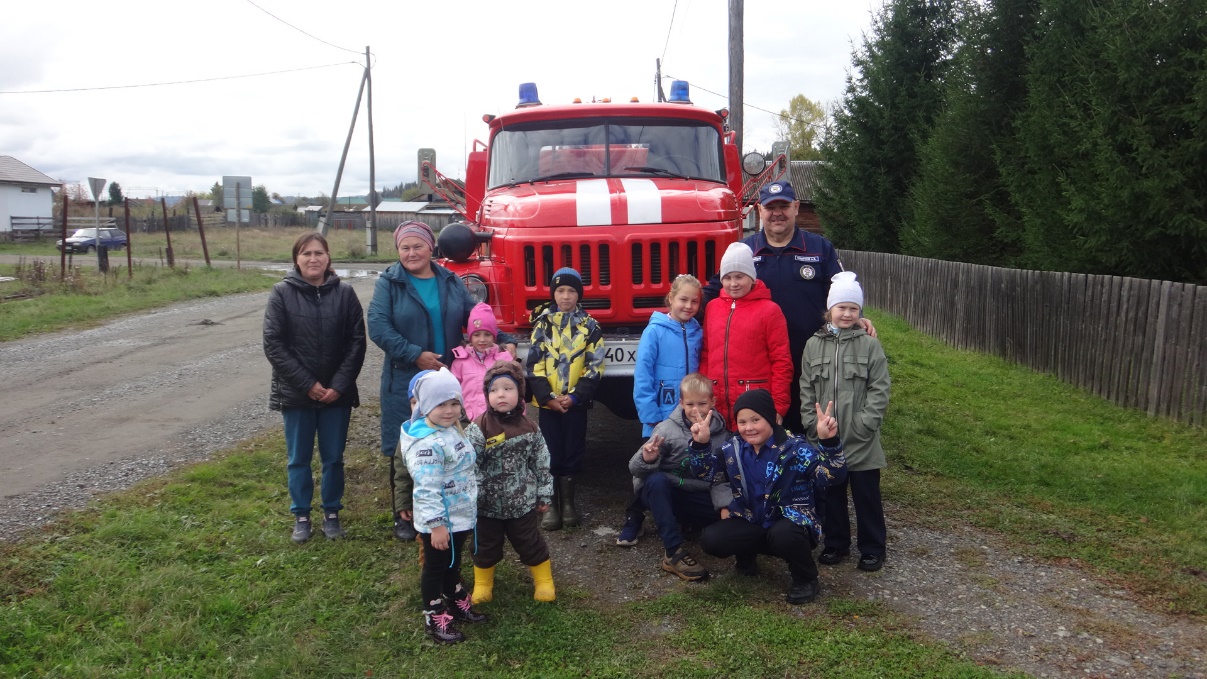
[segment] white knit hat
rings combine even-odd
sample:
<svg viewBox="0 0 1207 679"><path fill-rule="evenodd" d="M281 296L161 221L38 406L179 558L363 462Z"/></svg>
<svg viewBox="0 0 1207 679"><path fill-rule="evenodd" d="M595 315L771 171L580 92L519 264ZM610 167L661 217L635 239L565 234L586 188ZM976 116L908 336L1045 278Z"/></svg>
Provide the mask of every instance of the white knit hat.
<svg viewBox="0 0 1207 679"><path fill-rule="evenodd" d="M446 368L441 368L436 371L430 371L417 380L414 389L414 393L417 400L411 417L411 421L417 421L428 414L435 407L451 399L456 399L459 403L463 401L461 386L456 377Z"/></svg>
<svg viewBox="0 0 1207 679"><path fill-rule="evenodd" d="M832 276L827 302L827 309L831 309L838 304L846 302L857 304L862 310L864 297L862 288L856 278L856 274L851 271L842 271Z"/></svg>
<svg viewBox="0 0 1207 679"><path fill-rule="evenodd" d="M736 242L729 245L721 260L720 269L720 276L724 278L725 274L737 272L746 274L752 278L757 278L753 260L753 252L749 246L741 242Z"/></svg>

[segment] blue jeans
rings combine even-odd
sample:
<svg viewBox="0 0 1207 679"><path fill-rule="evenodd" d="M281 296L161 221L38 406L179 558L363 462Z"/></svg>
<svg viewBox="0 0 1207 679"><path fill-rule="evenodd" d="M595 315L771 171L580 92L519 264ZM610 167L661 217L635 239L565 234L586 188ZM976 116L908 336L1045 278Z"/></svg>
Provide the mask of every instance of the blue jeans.
<svg viewBox="0 0 1207 679"><path fill-rule="evenodd" d="M315 440L317 434L322 469L321 498L323 510L330 512L342 509L341 501L344 488L344 463L343 459L350 419L351 406L314 408L287 408L282 410L288 459L288 487L291 499L291 512L295 515L306 515L310 513L314 486L311 465Z"/></svg>
<svg viewBox="0 0 1207 679"><path fill-rule="evenodd" d="M655 472L646 478L639 491L642 504L649 509L657 526L664 548L670 554L684 542L679 527L680 523L704 527L720 520L719 511L713 510L710 492L684 490L664 474L660 472Z"/></svg>

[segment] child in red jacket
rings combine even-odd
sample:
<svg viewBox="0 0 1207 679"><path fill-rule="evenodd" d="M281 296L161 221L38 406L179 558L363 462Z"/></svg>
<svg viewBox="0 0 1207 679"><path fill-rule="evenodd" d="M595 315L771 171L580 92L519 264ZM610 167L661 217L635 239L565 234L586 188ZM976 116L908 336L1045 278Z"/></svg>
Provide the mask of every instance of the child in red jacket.
<svg viewBox="0 0 1207 679"><path fill-rule="evenodd" d="M700 356L700 371L715 383L716 410L723 414L727 423L737 422L731 407L741 393L755 389L767 389L773 397L776 412L781 421L789 409L793 367L785 317L764 283L756 278L752 251L746 244L738 242L730 245L721 260L720 270L722 287L720 296L708 303L705 312L704 341Z"/></svg>

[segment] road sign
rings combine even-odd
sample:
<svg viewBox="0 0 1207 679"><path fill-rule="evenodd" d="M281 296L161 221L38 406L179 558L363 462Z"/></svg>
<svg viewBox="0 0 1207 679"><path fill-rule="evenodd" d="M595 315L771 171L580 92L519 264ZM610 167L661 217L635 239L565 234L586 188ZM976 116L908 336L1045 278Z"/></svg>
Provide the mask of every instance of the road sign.
<svg viewBox="0 0 1207 679"><path fill-rule="evenodd" d="M106 184L106 180L102 178L97 178L89 177L88 179L89 185L95 201L99 201L102 190Z"/></svg>
<svg viewBox="0 0 1207 679"><path fill-rule="evenodd" d="M223 208L229 211L238 208L248 209L252 208L252 178L248 176L223 176ZM239 185L239 195L238 199L241 204L236 207L236 184ZM234 222L234 217L231 213L229 220Z"/></svg>

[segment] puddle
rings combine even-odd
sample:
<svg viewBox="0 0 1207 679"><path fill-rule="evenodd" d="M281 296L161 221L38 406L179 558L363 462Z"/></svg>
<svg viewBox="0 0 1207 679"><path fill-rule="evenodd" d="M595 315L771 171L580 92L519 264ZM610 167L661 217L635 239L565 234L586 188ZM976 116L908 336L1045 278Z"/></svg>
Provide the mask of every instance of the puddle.
<svg viewBox="0 0 1207 679"><path fill-rule="evenodd" d="M341 279L356 278L369 278L378 276L380 272L374 269L363 269L335 268L334 271ZM262 267L267 270L285 273L293 268L289 265L281 264L279 265L269 265Z"/></svg>

